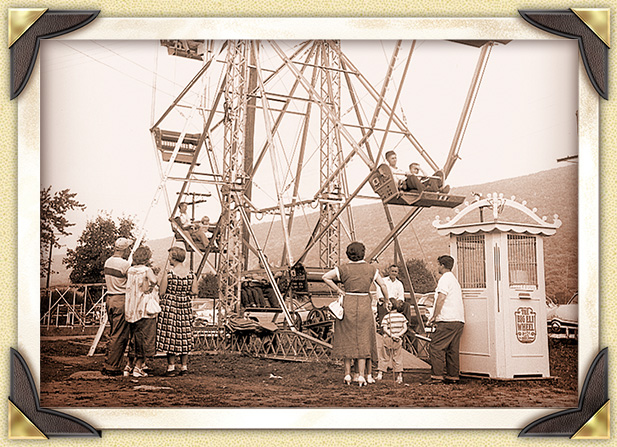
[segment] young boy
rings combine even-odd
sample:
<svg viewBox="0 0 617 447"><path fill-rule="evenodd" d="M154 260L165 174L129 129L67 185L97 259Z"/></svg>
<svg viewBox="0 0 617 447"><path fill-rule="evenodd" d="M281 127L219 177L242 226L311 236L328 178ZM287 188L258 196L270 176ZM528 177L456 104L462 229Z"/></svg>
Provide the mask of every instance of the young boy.
<svg viewBox="0 0 617 447"><path fill-rule="evenodd" d="M383 347L379 353L379 360L377 380L383 380L383 373L387 371L388 366L391 364L393 369L396 374L396 384L403 384L403 377L402 373L403 369L402 358L402 337L407 330L407 321L401 312L403 303L395 299L391 299L387 304L389 312L383 319L381 323L381 327L383 331Z"/></svg>
<svg viewBox="0 0 617 447"><path fill-rule="evenodd" d="M206 247L209 245L212 234L209 229L210 227L210 220L208 216L203 216L199 222L195 224L194 229L191 235L200 241Z"/></svg>

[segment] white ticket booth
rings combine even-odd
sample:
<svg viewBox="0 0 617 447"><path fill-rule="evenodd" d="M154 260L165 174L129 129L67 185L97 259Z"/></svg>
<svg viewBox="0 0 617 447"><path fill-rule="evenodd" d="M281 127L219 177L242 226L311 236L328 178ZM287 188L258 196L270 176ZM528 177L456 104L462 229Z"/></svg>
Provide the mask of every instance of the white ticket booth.
<svg viewBox="0 0 617 447"><path fill-rule="evenodd" d="M525 202L520 203L496 194L490 194L485 198L471 203L452 219L442 223L438 216L433 224L441 235L448 235L450 239L450 252L455 261L453 272L457 277L462 287L466 323L461 339L460 354L460 373L495 378L536 378L549 376L549 366L543 247L543 239L554 234L562 223L555 214L552 223L536 215L534 210L527 208Z"/></svg>

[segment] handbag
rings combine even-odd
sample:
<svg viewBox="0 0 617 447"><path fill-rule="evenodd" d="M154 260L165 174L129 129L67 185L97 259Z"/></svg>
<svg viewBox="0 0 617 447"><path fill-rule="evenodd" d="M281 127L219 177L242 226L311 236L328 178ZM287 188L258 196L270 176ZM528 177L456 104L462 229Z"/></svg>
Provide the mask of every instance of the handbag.
<svg viewBox="0 0 617 447"><path fill-rule="evenodd" d="M344 316L343 300L344 296L342 294L339 298L331 302L328 306L330 310L334 315L337 319L342 320Z"/></svg>
<svg viewBox="0 0 617 447"><path fill-rule="evenodd" d="M145 309L146 316L151 318L156 316L161 312L161 308L159 304L158 288L156 286L151 293L147 294L147 299Z"/></svg>

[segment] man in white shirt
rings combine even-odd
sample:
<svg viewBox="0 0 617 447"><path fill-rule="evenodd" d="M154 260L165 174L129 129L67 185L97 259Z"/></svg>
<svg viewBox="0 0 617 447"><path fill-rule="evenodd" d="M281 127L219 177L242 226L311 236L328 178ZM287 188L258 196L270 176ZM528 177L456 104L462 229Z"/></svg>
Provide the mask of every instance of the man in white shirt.
<svg viewBox="0 0 617 447"><path fill-rule="evenodd" d="M459 354L460 340L464 325L464 309L460 284L452 272L454 260L451 256L445 255L438 258L438 271L442 275L438 282L436 291L437 297L433 316L428 320L428 325L435 325L435 331L432 335L429 353L432 368L431 383L440 383L445 381L451 383L459 381Z"/></svg>
<svg viewBox="0 0 617 447"><path fill-rule="evenodd" d="M398 188L402 190L402 186L406 184L405 183L407 178L407 173L403 170L397 167L397 154L393 151L387 151L385 155L386 160L389 166L394 178ZM418 179L419 186L422 187L422 186Z"/></svg>
<svg viewBox="0 0 617 447"><path fill-rule="evenodd" d="M389 294L389 298L394 298L400 301L404 301L404 288L402 282L398 278L399 268L395 264L391 264L388 269L388 276L383 280L386 284Z"/></svg>
<svg viewBox="0 0 617 447"><path fill-rule="evenodd" d="M387 268L388 276L384 277L383 279L386 285L388 292L388 297L384 297L379 287L376 290L378 300L376 309L377 315L377 323L380 324L382 319L388 312L386 309L385 303L389 301L391 297L405 304L403 283L397 279L399 269L394 263Z"/></svg>

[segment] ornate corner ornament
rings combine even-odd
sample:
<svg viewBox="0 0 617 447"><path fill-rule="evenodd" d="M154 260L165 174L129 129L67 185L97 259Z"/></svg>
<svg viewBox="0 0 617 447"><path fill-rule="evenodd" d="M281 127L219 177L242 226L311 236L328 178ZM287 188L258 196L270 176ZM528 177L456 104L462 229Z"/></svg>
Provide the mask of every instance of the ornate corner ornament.
<svg viewBox="0 0 617 447"><path fill-rule="evenodd" d="M101 437L101 433L88 424L72 416L53 410L40 407L39 400L31 373L23 357L15 350L11 348L10 374L11 382L8 417L8 439L47 439L51 437L69 436L90 437Z"/></svg>
<svg viewBox="0 0 617 447"><path fill-rule="evenodd" d="M521 10L519 12L523 19L532 25L544 31L564 37L578 40L580 54L589 78L593 86L602 98L608 99L608 50L610 46L610 10L606 8L571 8L570 10L556 11L543 11Z"/></svg>
<svg viewBox="0 0 617 447"><path fill-rule="evenodd" d="M608 397L608 348L604 348L595 358L588 372L580 395L578 407L561 411L541 418L528 425L520 432L519 437L568 437L572 439L610 439L610 401Z"/></svg>
<svg viewBox="0 0 617 447"><path fill-rule="evenodd" d="M8 42L10 50L10 99L16 98L26 86L35 64L41 39L52 38L72 32L86 25L95 19L100 11L50 11L46 8L10 9L8 14Z"/></svg>

